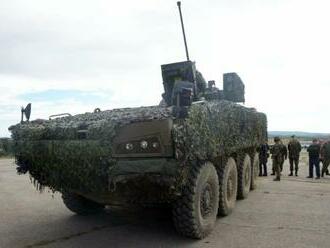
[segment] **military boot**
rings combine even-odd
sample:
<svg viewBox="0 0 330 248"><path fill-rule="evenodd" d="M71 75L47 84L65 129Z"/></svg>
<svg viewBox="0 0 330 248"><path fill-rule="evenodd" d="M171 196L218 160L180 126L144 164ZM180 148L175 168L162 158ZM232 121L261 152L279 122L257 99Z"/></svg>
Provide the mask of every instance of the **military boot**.
<svg viewBox="0 0 330 248"><path fill-rule="evenodd" d="M322 169L321 176L322 177L324 177L324 171Z"/></svg>
<svg viewBox="0 0 330 248"><path fill-rule="evenodd" d="M326 175L330 175L328 168L325 173Z"/></svg>
<svg viewBox="0 0 330 248"><path fill-rule="evenodd" d="M288 176L293 176L293 172L292 170Z"/></svg>
<svg viewBox="0 0 330 248"><path fill-rule="evenodd" d="M296 169L295 174L296 178L298 175L298 171Z"/></svg>
<svg viewBox="0 0 330 248"><path fill-rule="evenodd" d="M281 178L277 177L272 180L274 181L280 181L280 179Z"/></svg>

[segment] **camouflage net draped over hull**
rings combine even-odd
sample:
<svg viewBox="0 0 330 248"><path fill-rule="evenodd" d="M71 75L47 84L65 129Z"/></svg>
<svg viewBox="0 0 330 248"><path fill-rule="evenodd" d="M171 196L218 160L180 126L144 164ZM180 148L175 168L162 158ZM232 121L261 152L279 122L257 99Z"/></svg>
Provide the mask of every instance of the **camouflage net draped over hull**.
<svg viewBox="0 0 330 248"><path fill-rule="evenodd" d="M141 122L171 118L171 109L154 106L148 107L118 109L96 113L89 113L68 117L51 120L38 120L28 123L20 124L10 127L15 144L15 153L17 166L17 170L22 173L29 172L36 187L41 190L44 186L48 186L52 191L62 191L66 189L74 189L83 192L97 192L107 190L109 175L116 162L112 157L112 143L118 129L131 123ZM87 130L86 139L79 139L78 130Z"/></svg>
<svg viewBox="0 0 330 248"><path fill-rule="evenodd" d="M257 146L267 139L267 124L266 115L255 110L227 101L213 101L202 104L197 104L192 106L189 112L189 116L184 122L180 122L174 129L174 137L176 145L176 149L186 156L183 156L189 160L205 160L214 158L220 155L229 154L239 150Z"/></svg>
<svg viewBox="0 0 330 248"><path fill-rule="evenodd" d="M95 140L112 140L116 133L116 129L131 123L155 120L160 120L172 117L172 112L170 108L154 106L149 107L131 108L116 109L104 111L97 113L89 113L81 114L70 117L59 118L52 120L36 120L28 123L18 124L9 128L12 133L12 138L15 140L74 140L79 138L77 130L87 130L88 134L87 138Z"/></svg>
<svg viewBox="0 0 330 248"><path fill-rule="evenodd" d="M68 189L73 189L83 192L99 192L108 190L109 181L120 169L116 160L112 158L112 145L118 129L131 123L172 118L172 109L154 106L128 109L121 109L96 113L90 113L47 121L36 121L11 127L12 135L15 141L15 151L18 168L21 172L29 172L37 187L49 186L53 190L62 191ZM175 120L172 132L175 147L182 155L179 162L183 165L192 165L191 161L202 160L208 160L220 155L229 154L238 150L257 146L267 138L267 123L265 115L237 104L226 101L216 101L192 105L186 120L180 119ZM78 130L88 130L86 139L79 140ZM177 175L179 181L184 178L184 169L181 175Z"/></svg>
<svg viewBox="0 0 330 248"><path fill-rule="evenodd" d="M17 143L17 158L16 162L18 166L17 171L24 173L29 172L32 180L37 189L42 190L44 186L48 186L53 191L61 191L67 189L74 189L82 192L101 191L106 189L108 184L108 177L109 169L116 163L109 155L111 152L110 144L105 142L92 141L92 140L82 142L73 140L64 141L60 140L43 140L41 141L25 141Z"/></svg>

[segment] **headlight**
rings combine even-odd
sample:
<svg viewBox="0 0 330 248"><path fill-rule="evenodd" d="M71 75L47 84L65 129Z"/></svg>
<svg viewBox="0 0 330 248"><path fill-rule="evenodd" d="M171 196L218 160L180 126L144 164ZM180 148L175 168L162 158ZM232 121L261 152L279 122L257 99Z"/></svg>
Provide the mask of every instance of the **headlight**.
<svg viewBox="0 0 330 248"><path fill-rule="evenodd" d="M174 154L172 134L173 122L172 118L168 118L163 120L150 120L133 122L122 127L116 130L116 134L112 139L107 141L111 146L111 157L118 158L134 158L169 157L173 158Z"/></svg>
<svg viewBox="0 0 330 248"><path fill-rule="evenodd" d="M133 150L134 147L132 143L127 143L125 146L126 150L130 151Z"/></svg>
<svg viewBox="0 0 330 248"><path fill-rule="evenodd" d="M159 154L163 151L162 150L159 137L143 137L145 138L130 141L118 144L115 149L117 155L118 154Z"/></svg>
<svg viewBox="0 0 330 248"><path fill-rule="evenodd" d="M157 142L153 142L152 144L152 148L157 149L159 147L159 143Z"/></svg>
<svg viewBox="0 0 330 248"><path fill-rule="evenodd" d="M148 142L144 140L140 142L140 145L142 149L147 149L148 147Z"/></svg>

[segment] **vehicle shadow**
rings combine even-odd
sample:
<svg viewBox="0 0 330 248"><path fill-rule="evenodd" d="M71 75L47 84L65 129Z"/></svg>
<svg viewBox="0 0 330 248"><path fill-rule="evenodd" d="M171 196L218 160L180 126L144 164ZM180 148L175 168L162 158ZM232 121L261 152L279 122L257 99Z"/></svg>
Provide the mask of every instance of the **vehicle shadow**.
<svg viewBox="0 0 330 248"><path fill-rule="evenodd" d="M43 247L135 247L166 247L189 246L196 244L196 240L188 239L177 234L172 222L170 209L166 208L135 208L131 209L114 207L106 209L104 213L92 216L88 216L68 215L52 223L48 223L55 228L48 230L47 235L40 235L36 241L25 246L26 248Z"/></svg>

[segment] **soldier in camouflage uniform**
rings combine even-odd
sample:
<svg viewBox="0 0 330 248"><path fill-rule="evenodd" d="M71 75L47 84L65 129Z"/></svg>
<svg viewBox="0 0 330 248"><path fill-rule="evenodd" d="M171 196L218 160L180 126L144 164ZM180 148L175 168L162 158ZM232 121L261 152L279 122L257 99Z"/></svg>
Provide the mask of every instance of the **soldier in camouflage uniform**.
<svg viewBox="0 0 330 248"><path fill-rule="evenodd" d="M283 170L284 161L287 159L287 151L286 147L281 140L279 140L279 144L281 148L281 156L280 171L281 173ZM276 170L273 162L272 169L272 174L270 175L274 175L276 174Z"/></svg>
<svg viewBox="0 0 330 248"><path fill-rule="evenodd" d="M282 159L280 167L280 170L282 173L283 169L284 162L287 158L288 154L286 146L283 144L282 140L280 141L281 147Z"/></svg>
<svg viewBox="0 0 330 248"><path fill-rule="evenodd" d="M282 164L284 160L283 153L283 144L281 144L281 141L279 137L275 137L274 140L275 144L272 146L271 151L272 157L271 155L274 171L276 176L274 179L274 181L280 181L281 169L281 164Z"/></svg>
<svg viewBox="0 0 330 248"><path fill-rule="evenodd" d="M295 176L298 176L298 172L299 166L298 168L299 162L299 157L301 149L301 145L299 141L296 139L294 135L293 136L292 134L291 139L288 145L289 156L290 168L290 174L287 176L293 176L293 164L295 165L294 170L295 168Z"/></svg>
<svg viewBox="0 0 330 248"><path fill-rule="evenodd" d="M328 142L328 140L320 140L321 151L320 152L320 165L322 162L322 165L324 165L324 150L323 148L324 144ZM329 169L328 167L325 171L325 175L330 175L329 170ZM323 166L321 167L323 168ZM321 171L322 173L322 170Z"/></svg>
<svg viewBox="0 0 330 248"><path fill-rule="evenodd" d="M323 162L322 162L323 164L321 176L324 177L325 172L328 175L327 173L329 164L330 164L330 140L328 140L322 145L321 150L321 157Z"/></svg>
<svg viewBox="0 0 330 248"><path fill-rule="evenodd" d="M268 142L264 142L259 148L259 176L267 176L267 163L269 155L268 150L269 152L269 147L267 143ZM262 172L263 170L263 174Z"/></svg>

